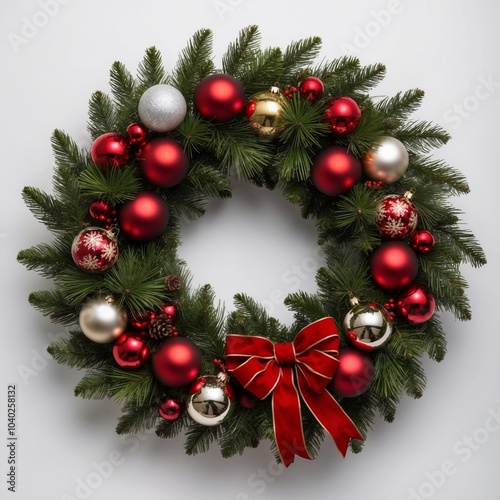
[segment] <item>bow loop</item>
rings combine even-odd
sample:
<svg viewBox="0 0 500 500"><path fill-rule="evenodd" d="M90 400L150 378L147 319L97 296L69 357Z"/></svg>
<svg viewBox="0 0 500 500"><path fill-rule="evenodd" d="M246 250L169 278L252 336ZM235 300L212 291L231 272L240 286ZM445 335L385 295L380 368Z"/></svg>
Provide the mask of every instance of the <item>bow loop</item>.
<svg viewBox="0 0 500 500"><path fill-rule="evenodd" d="M339 362L337 358L339 345L339 338L333 318L327 317L308 325L299 332L293 342L275 344L268 339L256 336L236 335L228 335L226 342L226 360L228 369L243 386L262 400L272 394L273 422L277 447L283 463L287 466L293 463L295 455L310 459L302 428L301 400L303 400L317 420L333 438L342 454L345 455L350 438L362 439L361 434L334 398L326 389L334 374Z"/></svg>

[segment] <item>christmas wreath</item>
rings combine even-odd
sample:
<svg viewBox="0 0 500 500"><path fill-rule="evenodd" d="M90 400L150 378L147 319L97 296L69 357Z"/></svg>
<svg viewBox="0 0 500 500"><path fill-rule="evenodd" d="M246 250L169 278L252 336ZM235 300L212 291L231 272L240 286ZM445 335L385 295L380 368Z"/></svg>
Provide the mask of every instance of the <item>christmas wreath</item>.
<svg viewBox="0 0 500 500"><path fill-rule="evenodd" d="M171 438L185 431L187 454L204 452L216 440L226 458L269 438L277 459L289 466L296 455L312 459L317 453L326 430L344 455L349 447L358 453L376 412L392 422L401 396L420 397L426 385L421 356L442 360L446 350L445 334L436 311L450 311L461 321L471 316L460 264L482 265L487 261L472 233L460 224L460 213L447 198L470 191L463 174L430 155L430 150L447 142L450 136L433 123L408 119L421 103L424 93L418 89L375 100L367 94L386 74L383 64L364 66L354 56L315 63L322 41L316 37L293 42L285 49L261 48L258 27L249 26L229 45L220 70L212 63L212 31L198 30L181 54L172 74L166 74L158 49L148 49L135 77L119 62L113 63L110 74L111 95L96 91L90 98L88 129L93 141L89 152L80 148L67 134L57 129L51 138L56 162L52 195L28 186L22 193L29 209L54 235L53 240L19 252L18 261L55 282L55 288L30 294L30 303L55 322L72 327L66 338L50 344L49 351L57 362L87 371L74 391L83 398L113 398L123 406L116 432L123 434L154 428L158 437ZM186 264L178 256L181 220L202 217L207 199L230 197L232 177L270 189L279 188L287 200L299 206L303 217L314 219L327 264L317 271L318 293L292 292L284 301L296 319L290 327L279 323L259 303L243 293L235 295L235 310L227 314L216 304L210 284L194 290Z"/></svg>

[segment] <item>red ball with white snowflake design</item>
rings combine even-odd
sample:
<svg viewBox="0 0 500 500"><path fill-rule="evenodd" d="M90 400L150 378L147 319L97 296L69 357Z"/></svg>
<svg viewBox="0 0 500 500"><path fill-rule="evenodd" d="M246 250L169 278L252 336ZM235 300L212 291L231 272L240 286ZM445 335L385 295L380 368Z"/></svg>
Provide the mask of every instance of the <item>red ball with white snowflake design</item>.
<svg viewBox="0 0 500 500"><path fill-rule="evenodd" d="M88 227L80 232L74 239L72 244L71 251L72 257L75 263L80 269L91 272L102 272L107 270L112 267L118 258L118 247L116 239L111 232L99 227Z"/></svg>
<svg viewBox="0 0 500 500"><path fill-rule="evenodd" d="M376 223L380 233L383 237L394 240L401 240L405 238L415 230L418 220L418 215L414 205L411 201L411 192L404 195L397 195L395 194L386 196L378 205L376 211Z"/></svg>

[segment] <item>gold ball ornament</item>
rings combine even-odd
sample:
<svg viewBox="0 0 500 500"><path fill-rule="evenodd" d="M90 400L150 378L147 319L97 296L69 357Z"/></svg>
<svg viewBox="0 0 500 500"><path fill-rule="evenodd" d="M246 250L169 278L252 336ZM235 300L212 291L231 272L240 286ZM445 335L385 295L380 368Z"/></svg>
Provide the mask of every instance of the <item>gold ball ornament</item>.
<svg viewBox="0 0 500 500"><path fill-rule="evenodd" d="M283 108L286 101L285 97L280 91L278 87L271 87L270 90L258 92L252 95L245 105L244 112L246 118L257 135L263 138L272 139L277 138L285 128L283 116Z"/></svg>
<svg viewBox="0 0 500 500"><path fill-rule="evenodd" d="M127 314L125 310L115 305L113 297L109 295L88 300L83 306L80 312L79 319L80 328L87 338L94 342L104 344L114 342L125 331L127 324Z"/></svg>
<svg viewBox="0 0 500 500"><path fill-rule="evenodd" d="M206 426L216 426L223 422L229 415L232 411L235 397L231 387L227 382L229 377L225 374L221 373L217 376L208 375L198 378L191 387L189 396L186 402L186 408L189 415L196 423Z"/></svg>

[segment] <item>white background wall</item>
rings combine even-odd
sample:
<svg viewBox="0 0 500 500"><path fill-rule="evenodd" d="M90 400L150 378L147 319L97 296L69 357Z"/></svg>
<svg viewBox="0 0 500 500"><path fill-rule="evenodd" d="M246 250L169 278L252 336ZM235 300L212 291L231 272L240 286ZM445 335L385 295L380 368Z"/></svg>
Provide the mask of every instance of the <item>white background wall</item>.
<svg viewBox="0 0 500 500"><path fill-rule="evenodd" d="M78 498L121 500L177 498L231 500L255 499L326 498L403 500L423 498L495 500L499 494L500 423L493 423L492 414L500 420L499 328L497 323L499 266L497 257L499 234L497 195L499 177L497 145L500 86L498 8L492 1L360 0L356 2L232 0L135 1L127 0L44 0L54 8L50 18L43 14L42 1L2 2L0 19L1 101L0 261L1 265L0 302L1 345L0 436L6 436L6 387L9 382L18 386L18 494L6 492L7 448L0 446L1 492L8 498L50 500ZM264 45L286 46L290 40L319 34L324 40L322 56L332 60L350 49L364 63L384 62L389 74L374 94L387 95L416 86L427 91L424 104L416 116L439 123L450 131L454 140L436 153L467 175L473 193L454 202L465 211L464 221L479 237L490 263L478 271L464 266L474 317L469 323L458 323L450 316L442 316L449 342L448 358L440 364L425 361L429 385L421 401L402 399L395 423L376 422L362 454L342 459L328 439L314 462L300 460L286 472L274 467L268 443L228 461L221 458L216 447L203 456L185 457L181 439L168 442L147 434L123 439L113 433L119 411L111 401L86 401L72 397L73 388L82 374L41 357L50 339L65 334L27 304L28 292L49 286L43 279L15 262L17 251L50 238L23 205L20 194L25 184L51 190L52 156L49 139L55 127L69 132L81 146L89 146L86 124L88 98L95 89L108 90L108 69L117 58L134 71L146 47L156 45L163 53L166 68L171 69L185 43L196 29L207 26L215 32L216 63L242 26L260 24ZM210 282L230 309L232 294L244 290L263 302L271 300L276 290L289 291L288 279L302 267L301 288L314 291L311 267L315 247L313 226L303 223L278 195L238 185L233 201L213 205L207 217L186 227L182 252L199 283ZM282 306L274 305L273 313L286 322L291 318ZM112 460L115 465L97 474L95 467ZM252 262L241 267L241 258L254 255ZM29 30L27 22L38 23L41 27ZM79 487L84 482L90 482L91 490Z"/></svg>

